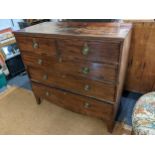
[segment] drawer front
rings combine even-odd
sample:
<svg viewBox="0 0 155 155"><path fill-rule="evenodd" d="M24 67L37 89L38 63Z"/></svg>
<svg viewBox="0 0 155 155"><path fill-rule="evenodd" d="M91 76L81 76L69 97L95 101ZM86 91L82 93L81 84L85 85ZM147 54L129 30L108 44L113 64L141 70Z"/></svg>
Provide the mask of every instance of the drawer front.
<svg viewBox="0 0 155 155"><path fill-rule="evenodd" d="M24 37L16 37L19 47L22 52L30 51L32 52L39 53L52 56L58 56L62 58L60 59L67 60L76 60L76 59L80 60L96 62L105 62L113 64L117 64L119 62L120 48L120 44L118 43L105 42L85 41L73 39L71 40L58 40L42 38Z"/></svg>
<svg viewBox="0 0 155 155"><path fill-rule="evenodd" d="M34 83L32 83L32 87L35 94L54 103L71 110L77 112L88 115L102 118L106 119L110 119L112 115L112 105L106 103L91 99L88 97L86 97L67 92L53 88L51 88L41 85Z"/></svg>
<svg viewBox="0 0 155 155"><path fill-rule="evenodd" d="M63 59L81 59L86 61L101 62L113 63L112 64L118 63L119 59L120 51L120 45L119 43L101 42L88 41L86 42L79 40L71 39L73 40L58 40L58 50L60 54Z"/></svg>
<svg viewBox="0 0 155 155"><path fill-rule="evenodd" d="M49 71L54 72L60 72L66 74L68 74L79 77L83 77L94 80L112 82L116 82L117 68L117 67L113 65L109 65L100 63L82 62L76 61L70 61L61 59L61 61L57 60L57 58L53 57L49 57L37 54L31 54L30 52L26 52L28 53L23 54L23 59L26 65L33 66L38 67L36 68L41 68L45 70L48 68Z"/></svg>
<svg viewBox="0 0 155 155"><path fill-rule="evenodd" d="M27 70L29 70L30 77L32 80L33 81L37 81L47 85L49 85L60 88L64 89L77 93L100 99L101 100L105 100L112 101L112 103L115 99L115 87L117 87L113 85L95 81L83 78L81 78L73 76L67 74L51 72L50 73L46 71L40 70L36 68L31 68L31 67Z"/></svg>
<svg viewBox="0 0 155 155"><path fill-rule="evenodd" d="M30 51L35 53L39 53L42 54L42 53L49 56L49 55L51 56L56 55L56 51L55 40L51 39L40 38L24 37L16 37L19 47L21 51L21 52L25 52Z"/></svg>

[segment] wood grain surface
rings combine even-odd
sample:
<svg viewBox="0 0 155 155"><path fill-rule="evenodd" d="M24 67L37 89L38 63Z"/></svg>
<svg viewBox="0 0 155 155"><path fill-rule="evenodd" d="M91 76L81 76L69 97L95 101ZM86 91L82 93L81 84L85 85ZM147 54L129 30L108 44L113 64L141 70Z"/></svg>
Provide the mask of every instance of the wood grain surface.
<svg viewBox="0 0 155 155"><path fill-rule="evenodd" d="M155 22L142 22L138 21L140 22L134 22L133 25L133 29L131 43L131 47L129 53L129 62L127 74L127 79L125 85L126 85L126 89L132 91L142 93L146 93L155 90Z"/></svg>
<svg viewBox="0 0 155 155"><path fill-rule="evenodd" d="M123 40L126 36L130 30L132 26L131 24L119 23L97 23L91 22L93 23L77 22L46 22L44 23L43 23L28 27L24 29L17 31L14 32L15 35L20 35L32 36L32 34L35 36L39 37L43 36L50 37L52 34L52 37L55 37L62 38L67 36L69 39L69 37L76 38L74 37L90 38L94 38L109 40L109 39L117 41L118 40Z"/></svg>
<svg viewBox="0 0 155 155"><path fill-rule="evenodd" d="M16 32L14 32L29 76L32 82L32 85L37 103L40 104L42 98L44 98L71 110L96 117L99 117L106 121L108 129L111 133L115 123L115 118L123 88L128 60L128 51L130 44L131 30L132 24L110 23L77 23L71 22L53 23L52 22L39 24Z"/></svg>

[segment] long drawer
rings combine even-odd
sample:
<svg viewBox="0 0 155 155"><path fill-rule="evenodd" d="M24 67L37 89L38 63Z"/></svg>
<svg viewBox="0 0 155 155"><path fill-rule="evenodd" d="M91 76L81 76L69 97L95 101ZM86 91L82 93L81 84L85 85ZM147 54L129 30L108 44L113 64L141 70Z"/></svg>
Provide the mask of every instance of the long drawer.
<svg viewBox="0 0 155 155"><path fill-rule="evenodd" d="M30 77L32 80L33 81L37 81L47 85L49 85L64 89L69 90L74 92L92 97L97 98L101 100L115 101L115 94L116 86L111 84L108 84L103 82L99 82L87 79L69 75L68 74L51 72L46 71L35 68L30 67L29 70Z"/></svg>
<svg viewBox="0 0 155 155"><path fill-rule="evenodd" d="M105 103L107 102L102 102L92 99L88 98L90 97L79 96L81 95L76 95L73 93L66 92L61 90L44 86L33 82L32 85L33 90L37 96L41 97L61 106L76 112L92 116L98 117L104 119L110 119L112 116L113 109L111 104Z"/></svg>
<svg viewBox="0 0 155 155"><path fill-rule="evenodd" d="M69 74L75 76L83 77L94 80L111 82L115 83L117 78L117 66L113 65L109 65L102 63L95 63L78 61L74 60L74 61L65 60L61 59L61 61L57 60L58 59L54 57L50 57L45 55L36 54L29 52L21 54L26 65L30 66L34 66L38 68L41 68L45 70L48 68L48 71L55 72L60 72L65 74Z"/></svg>

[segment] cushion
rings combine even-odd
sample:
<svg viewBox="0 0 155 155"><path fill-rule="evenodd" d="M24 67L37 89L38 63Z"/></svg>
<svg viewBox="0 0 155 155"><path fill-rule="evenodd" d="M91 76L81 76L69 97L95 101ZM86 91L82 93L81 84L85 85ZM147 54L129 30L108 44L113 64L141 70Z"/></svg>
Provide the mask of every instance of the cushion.
<svg viewBox="0 0 155 155"><path fill-rule="evenodd" d="M137 101L135 106L134 109L132 117L132 121L133 129L134 134L143 135L147 135L152 134L150 135L155 135L155 92L151 92L144 95Z"/></svg>

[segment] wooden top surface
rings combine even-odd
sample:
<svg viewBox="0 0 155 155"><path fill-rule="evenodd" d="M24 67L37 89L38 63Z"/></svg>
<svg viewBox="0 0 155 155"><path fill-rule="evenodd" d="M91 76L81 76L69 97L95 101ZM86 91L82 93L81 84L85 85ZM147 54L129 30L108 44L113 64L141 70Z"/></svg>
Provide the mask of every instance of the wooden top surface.
<svg viewBox="0 0 155 155"><path fill-rule="evenodd" d="M14 34L18 35L22 34L27 35L31 34L36 35L41 35L45 34L49 36L49 35L56 36L74 36L81 37L106 38L113 38L124 39L128 33L131 29L132 28L132 24L128 23L98 23L90 22L92 23L84 22L46 22L44 23L43 23L28 27L24 29L17 31L14 32Z"/></svg>

